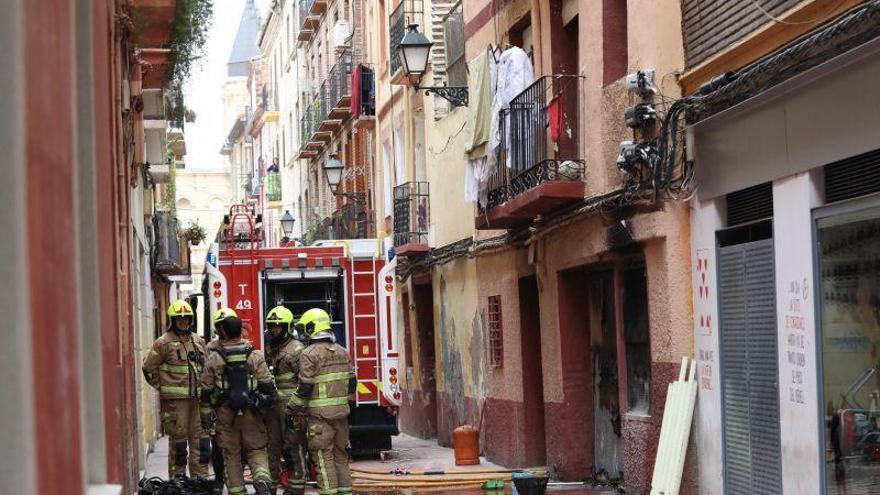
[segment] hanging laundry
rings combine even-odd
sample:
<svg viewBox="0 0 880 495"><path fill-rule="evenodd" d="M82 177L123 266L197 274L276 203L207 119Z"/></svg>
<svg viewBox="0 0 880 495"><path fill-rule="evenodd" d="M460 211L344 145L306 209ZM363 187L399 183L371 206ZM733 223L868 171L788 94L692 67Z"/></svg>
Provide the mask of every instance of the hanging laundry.
<svg viewBox="0 0 880 495"><path fill-rule="evenodd" d="M467 153L472 160L486 155L486 144L488 143L492 116L491 112L495 72L496 68L493 54L487 48L469 63L469 100L470 120L473 125L473 139Z"/></svg>
<svg viewBox="0 0 880 495"><path fill-rule="evenodd" d="M489 165L491 169L496 163L503 131L505 137L509 137L509 125L505 125L505 130L500 128L500 111L509 108L511 100L534 83L534 73L531 61L525 51L518 47L512 47L503 52L498 62L496 82L492 108L492 117L489 140ZM506 165L510 168L511 162L509 154Z"/></svg>
<svg viewBox="0 0 880 495"><path fill-rule="evenodd" d="M552 99L548 105L547 109L548 123L551 139L554 143L558 142L561 135L564 131L564 117L561 98L558 96Z"/></svg>
<svg viewBox="0 0 880 495"><path fill-rule="evenodd" d="M354 69L352 74L351 91L351 98L350 107L353 118L356 119L360 117L361 111L361 101L362 91L361 87L363 67L359 64Z"/></svg>

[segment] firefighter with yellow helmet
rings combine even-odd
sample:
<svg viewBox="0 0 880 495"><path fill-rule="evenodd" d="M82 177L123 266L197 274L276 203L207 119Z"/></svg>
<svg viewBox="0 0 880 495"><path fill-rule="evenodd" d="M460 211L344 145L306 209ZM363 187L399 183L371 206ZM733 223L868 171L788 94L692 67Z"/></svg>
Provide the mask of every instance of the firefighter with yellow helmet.
<svg viewBox="0 0 880 495"><path fill-rule="evenodd" d="M285 404L294 394L299 384L299 358L305 346L298 340L294 325L294 314L282 304L271 309L266 316L266 332L264 341L267 345L267 360L275 379L279 400L268 412L265 419L269 437L269 462L273 486L277 486L281 472L281 462L283 457L287 467L288 481L283 495L303 495L305 487L305 452L307 448L304 429L294 427L287 428L285 422Z"/></svg>
<svg viewBox="0 0 880 495"><path fill-rule="evenodd" d="M204 372L201 376L201 418L206 427L215 422L218 442L223 452L226 475L225 481L229 495L246 495L242 456L246 457L252 474L254 487L258 495L271 495L271 476L268 468L267 433L262 417L276 400L276 388L262 353L254 349L250 342L242 338L242 321L233 315L219 319L217 324L220 341L209 353Z"/></svg>
<svg viewBox="0 0 880 495"><path fill-rule="evenodd" d="M299 385L288 404L288 423L294 425L306 424L309 453L317 468L319 495L351 494L352 486L347 450L349 435L349 396L355 393L357 382L348 351L336 343L329 314L321 308L313 308L304 313L295 326L308 338L310 343L301 354L299 364Z"/></svg>
<svg viewBox="0 0 880 495"><path fill-rule="evenodd" d="M193 332L195 317L192 307L186 301L176 300L168 308L169 329L155 341L142 364L142 370L147 382L159 391L162 426L169 439L169 453L168 464L169 476L185 475L188 464L191 477L207 477L209 472L208 465L211 454L211 442L201 426L199 411L199 399L200 393L199 378L205 362L205 352L203 340Z"/></svg>

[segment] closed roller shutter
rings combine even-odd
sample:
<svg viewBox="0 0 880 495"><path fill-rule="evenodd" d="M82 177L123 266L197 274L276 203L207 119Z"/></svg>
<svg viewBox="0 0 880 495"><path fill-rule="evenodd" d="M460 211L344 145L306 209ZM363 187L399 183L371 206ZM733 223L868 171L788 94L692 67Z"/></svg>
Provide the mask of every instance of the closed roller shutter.
<svg viewBox="0 0 880 495"><path fill-rule="evenodd" d="M721 370L723 407L725 490L727 494L757 495L782 493L779 425L778 370L773 239L757 241L719 248Z"/></svg>

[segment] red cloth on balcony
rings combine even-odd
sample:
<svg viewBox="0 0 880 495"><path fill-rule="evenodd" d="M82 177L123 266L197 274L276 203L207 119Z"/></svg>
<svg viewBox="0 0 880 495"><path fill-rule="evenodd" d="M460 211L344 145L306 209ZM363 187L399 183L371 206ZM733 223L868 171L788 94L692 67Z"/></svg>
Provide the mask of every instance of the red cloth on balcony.
<svg viewBox="0 0 880 495"><path fill-rule="evenodd" d="M551 139L554 143L558 141L563 131L564 124L563 119L563 112L561 98L557 96L552 99L549 104L547 109L548 115L548 124L550 129Z"/></svg>
<svg viewBox="0 0 880 495"><path fill-rule="evenodd" d="M360 118L361 106L361 97L362 93L361 89L362 73L363 68L359 63L354 69L352 74L351 93L351 112L354 119Z"/></svg>

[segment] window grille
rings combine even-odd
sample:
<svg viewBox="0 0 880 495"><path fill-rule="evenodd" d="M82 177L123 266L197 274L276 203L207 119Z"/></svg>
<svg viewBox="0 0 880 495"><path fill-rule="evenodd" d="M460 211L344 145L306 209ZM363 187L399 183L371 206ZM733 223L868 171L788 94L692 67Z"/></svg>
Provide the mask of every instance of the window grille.
<svg viewBox="0 0 880 495"><path fill-rule="evenodd" d="M488 298L489 346L488 344L489 358L489 363L492 368L500 368L503 364L503 330L501 300L500 295L495 295Z"/></svg>

